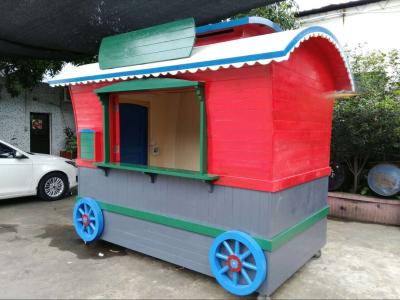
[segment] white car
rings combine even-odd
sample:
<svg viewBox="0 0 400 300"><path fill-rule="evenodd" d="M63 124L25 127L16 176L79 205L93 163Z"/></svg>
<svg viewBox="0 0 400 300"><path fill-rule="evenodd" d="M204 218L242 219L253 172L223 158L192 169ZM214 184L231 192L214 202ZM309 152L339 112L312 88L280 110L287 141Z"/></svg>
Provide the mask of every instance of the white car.
<svg viewBox="0 0 400 300"><path fill-rule="evenodd" d="M25 152L11 145L0 140L0 199L36 195L40 196L43 200L57 200L63 197L69 190L77 185L77 170L74 161L56 156Z"/></svg>

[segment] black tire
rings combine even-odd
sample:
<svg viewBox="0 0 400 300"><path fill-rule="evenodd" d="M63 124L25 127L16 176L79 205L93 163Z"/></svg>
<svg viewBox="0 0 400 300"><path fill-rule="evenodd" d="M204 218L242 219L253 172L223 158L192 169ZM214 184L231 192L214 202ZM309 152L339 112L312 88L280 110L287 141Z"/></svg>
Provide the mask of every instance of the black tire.
<svg viewBox="0 0 400 300"><path fill-rule="evenodd" d="M58 200L64 197L69 190L68 180L67 176L60 172L53 172L45 175L40 181L38 187L38 196L42 199L46 201L53 201Z"/></svg>
<svg viewBox="0 0 400 300"><path fill-rule="evenodd" d="M343 187L345 182L347 178L345 167L342 163L332 162L330 166L331 166L331 174L329 178L329 185L328 190L331 191L335 191Z"/></svg>

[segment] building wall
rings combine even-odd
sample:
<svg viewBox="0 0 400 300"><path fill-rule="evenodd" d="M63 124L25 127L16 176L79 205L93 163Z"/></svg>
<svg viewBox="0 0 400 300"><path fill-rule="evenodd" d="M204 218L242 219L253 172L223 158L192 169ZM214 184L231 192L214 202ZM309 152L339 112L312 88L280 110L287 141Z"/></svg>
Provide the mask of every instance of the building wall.
<svg viewBox="0 0 400 300"><path fill-rule="evenodd" d="M400 0L389 0L361 6L305 16L300 19L302 27L317 25L326 27L336 35L342 45L350 49L355 48L358 44L363 44L363 50L369 50L378 49L384 51L388 51L392 49L400 49L400 39L396 37L396 33L392 31L400 27Z"/></svg>
<svg viewBox="0 0 400 300"><path fill-rule="evenodd" d="M65 144L65 138L63 130L67 126L75 130L74 117L71 103L64 101L64 93L62 88L51 88L46 84L42 84L30 91L23 92L18 96L13 98L8 94L4 85L3 81L0 81L0 139L13 145L25 151L30 151L30 112L43 113L50 113L50 126L51 154L58 155L60 150L64 148Z"/></svg>

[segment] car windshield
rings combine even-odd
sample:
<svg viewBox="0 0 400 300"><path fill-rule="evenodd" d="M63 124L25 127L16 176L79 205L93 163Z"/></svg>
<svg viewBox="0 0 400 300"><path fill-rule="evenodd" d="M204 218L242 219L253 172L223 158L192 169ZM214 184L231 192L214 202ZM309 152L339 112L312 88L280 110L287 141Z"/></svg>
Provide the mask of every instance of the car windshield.
<svg viewBox="0 0 400 300"><path fill-rule="evenodd" d="M3 158L13 158L15 155L15 150L1 143L0 144L0 159Z"/></svg>

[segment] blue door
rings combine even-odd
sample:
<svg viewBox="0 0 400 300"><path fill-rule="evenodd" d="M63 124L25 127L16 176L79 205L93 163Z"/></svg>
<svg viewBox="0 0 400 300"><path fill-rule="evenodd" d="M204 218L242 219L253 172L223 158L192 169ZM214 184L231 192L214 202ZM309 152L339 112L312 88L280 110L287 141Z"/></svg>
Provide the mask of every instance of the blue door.
<svg viewBox="0 0 400 300"><path fill-rule="evenodd" d="M133 104L119 104L120 124L120 159L121 163L127 163L144 165L148 165L148 111L147 107Z"/></svg>

